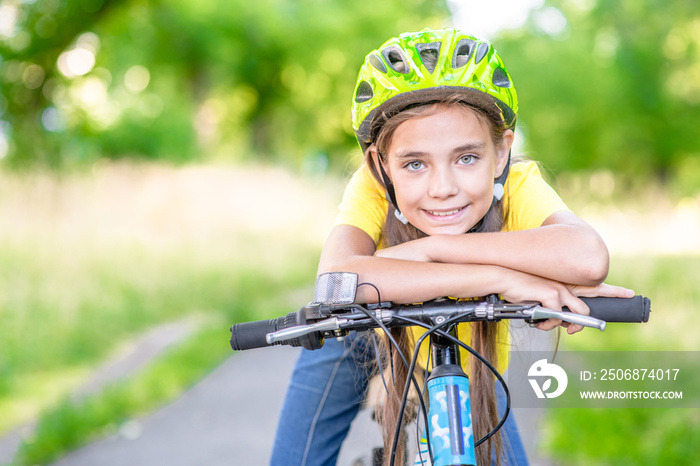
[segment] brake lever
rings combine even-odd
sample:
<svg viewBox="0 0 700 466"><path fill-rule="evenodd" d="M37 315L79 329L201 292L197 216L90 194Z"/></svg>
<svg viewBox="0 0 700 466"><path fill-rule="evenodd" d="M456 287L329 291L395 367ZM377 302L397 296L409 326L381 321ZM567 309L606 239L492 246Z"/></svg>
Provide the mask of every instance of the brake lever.
<svg viewBox="0 0 700 466"><path fill-rule="evenodd" d="M597 318L585 315L578 314L571 312L556 311L543 307L540 305L536 305L529 309L522 310L523 314L528 316L533 320L545 320L550 318L559 319L563 321L584 326L585 327L597 328L601 331L604 331L606 327L606 322Z"/></svg>
<svg viewBox="0 0 700 466"><path fill-rule="evenodd" d="M347 323L347 319L334 317L325 319L312 324L300 325L286 328L266 334L266 342L270 345L275 343L294 339L316 332L322 332L339 330L340 326Z"/></svg>

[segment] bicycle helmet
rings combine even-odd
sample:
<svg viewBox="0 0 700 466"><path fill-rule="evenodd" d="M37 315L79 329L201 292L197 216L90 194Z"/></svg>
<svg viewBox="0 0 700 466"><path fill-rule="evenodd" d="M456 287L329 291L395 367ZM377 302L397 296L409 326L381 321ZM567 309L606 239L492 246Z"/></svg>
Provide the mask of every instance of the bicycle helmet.
<svg viewBox="0 0 700 466"><path fill-rule="evenodd" d="M394 115L409 107L427 103L457 94L466 103L481 109L505 129L514 129L517 117L518 103L516 90L501 58L490 42L465 34L454 28L435 30L426 28L418 32L402 34L387 41L381 46L367 55L359 73L352 105L352 123L357 138L364 152L373 143L382 124ZM380 164L381 174L390 200L396 209L398 218L406 224L397 207L393 186ZM496 182L501 191L495 197L499 201L508 171L508 164Z"/></svg>
<svg viewBox="0 0 700 466"><path fill-rule="evenodd" d="M415 33L405 33L389 40L380 47L368 54L360 71L355 89L352 110L353 129L364 151L373 141L377 134L370 134L376 119L386 120L407 107L436 100L448 95L461 94L465 102L483 110L506 129L514 129L518 110L518 104L516 90L500 56L491 43L450 28L435 30L427 28Z"/></svg>

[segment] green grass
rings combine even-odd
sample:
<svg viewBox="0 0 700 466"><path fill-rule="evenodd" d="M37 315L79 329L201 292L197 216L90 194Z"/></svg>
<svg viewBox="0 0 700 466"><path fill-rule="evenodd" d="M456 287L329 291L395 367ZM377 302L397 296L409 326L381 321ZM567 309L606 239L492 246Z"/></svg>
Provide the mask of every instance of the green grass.
<svg viewBox="0 0 700 466"><path fill-rule="evenodd" d="M73 257L73 272L60 273L66 269L39 265L43 259L16 247L1 256L5 262L0 266L13 265L18 281L33 279L38 286L32 293L25 291L6 298L5 319L9 323L0 330L5 348L1 358L5 374L0 402L5 429L37 417L38 423L35 433L23 446L16 460L17 465L45 464L94 438L114 431L123 422L171 400L206 374L230 354L228 327L235 322L283 315L308 301L312 296L305 296L306 301L291 302L288 294L313 282L316 254L302 247L272 262L259 257L250 261L220 253L207 255L205 250L187 251L179 248L171 253L151 255L137 247L87 254L80 259ZM93 368L125 341L151 326L188 315L204 316L205 326L183 345L177 346L137 375L80 401L73 401L69 395Z"/></svg>
<svg viewBox="0 0 700 466"><path fill-rule="evenodd" d="M256 292L265 296L293 286L303 286L313 279L313 252L307 258L280 255L280 264L246 259L239 254L218 251L214 254L201 249L180 247L168 254L151 254L143 247L131 245L105 250L72 251L69 257L53 256L25 245L5 245L0 246L0 288L5 291L0 299L0 339L4 348L0 355L0 404L3 414L0 424L0 431L36 413L26 401L32 398L53 401L55 396L27 393L28 386L53 386L53 395L60 394L82 379L90 368L102 360L123 342L154 325L192 314L214 315L240 319L253 318L258 307L245 305ZM299 265L299 270L289 270L290 260Z"/></svg>
<svg viewBox="0 0 700 466"><path fill-rule="evenodd" d="M163 166L108 167L94 173L79 173L63 178L45 174L0 174L0 414L0 434L33 421L38 427L22 448L16 464L45 464L98 436L114 431L124 421L150 411L179 395L231 354L228 329L231 323L286 314L310 300L320 246L307 229L319 226L305 217L292 215L289 204L304 210L305 183L273 170L203 167L176 169ZM77 401L71 396L100 364L137 337L155 326L192 317L201 323L185 343L174 346L134 376L106 387L103 391ZM317 208L328 210L319 187ZM250 192L250 198L239 197L240 192ZM282 218L286 228L275 228Z"/></svg>
<svg viewBox="0 0 700 466"><path fill-rule="evenodd" d="M548 412L542 437L542 447L561 465L652 465L671 464L688 465L697 463L697 446L700 442L700 409L685 409L638 408L634 409L553 409ZM700 351L700 341L697 337L700 290L697 281L700 256L649 256L645 257L614 257L609 282L630 287L652 299L652 311L650 321L644 325L630 324L609 325L604 333L586 331L569 338L563 336L561 350L598 351Z"/></svg>

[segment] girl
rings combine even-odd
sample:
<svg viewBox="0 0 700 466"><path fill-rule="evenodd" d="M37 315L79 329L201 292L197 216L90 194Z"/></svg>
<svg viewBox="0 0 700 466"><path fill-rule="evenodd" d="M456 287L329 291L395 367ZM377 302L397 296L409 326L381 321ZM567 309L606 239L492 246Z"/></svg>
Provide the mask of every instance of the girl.
<svg viewBox="0 0 700 466"><path fill-rule="evenodd" d="M425 30L393 38L367 56L359 76L353 103L353 126L366 158L347 187L336 223L323 249L318 272L340 271L358 273L360 281L372 283L380 290L382 300L403 303L420 302L444 296L467 298L495 293L512 302L532 300L557 311L566 305L574 312L588 314L588 308L577 296L632 297L633 291L602 284L608 270L608 252L601 238L591 227L573 214L540 175L535 163L511 163L510 155L518 109L517 94L504 64L491 44L453 29ZM361 338L349 338L342 342L329 340L321 351L303 352L293 374L277 433L272 464L298 465L335 464L341 444L364 396L373 355ZM507 324L460 325L459 336L503 370L508 347ZM486 369L462 355L473 385L473 403L486 421L475 425L477 439L498 419L497 398L502 402ZM511 415L506 423L504 439L487 444L492 453L478 452L485 461L526 464L527 460ZM380 417L390 433L406 375L396 372L384 413ZM361 286L356 301L366 303L378 300L375 290ZM397 334L408 351L415 335ZM562 323L551 320L537 325L547 331ZM581 330L581 326L569 325L569 335Z"/></svg>

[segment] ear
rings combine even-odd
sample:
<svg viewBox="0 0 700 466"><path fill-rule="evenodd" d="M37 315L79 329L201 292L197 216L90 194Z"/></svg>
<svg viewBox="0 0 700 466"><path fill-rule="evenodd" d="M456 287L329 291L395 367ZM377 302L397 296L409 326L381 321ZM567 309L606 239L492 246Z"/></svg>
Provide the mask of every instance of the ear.
<svg viewBox="0 0 700 466"><path fill-rule="evenodd" d="M514 132L509 129L504 131L502 138L501 144L496 147L496 169L494 178L498 178L502 174L508 159L509 154L514 140Z"/></svg>

